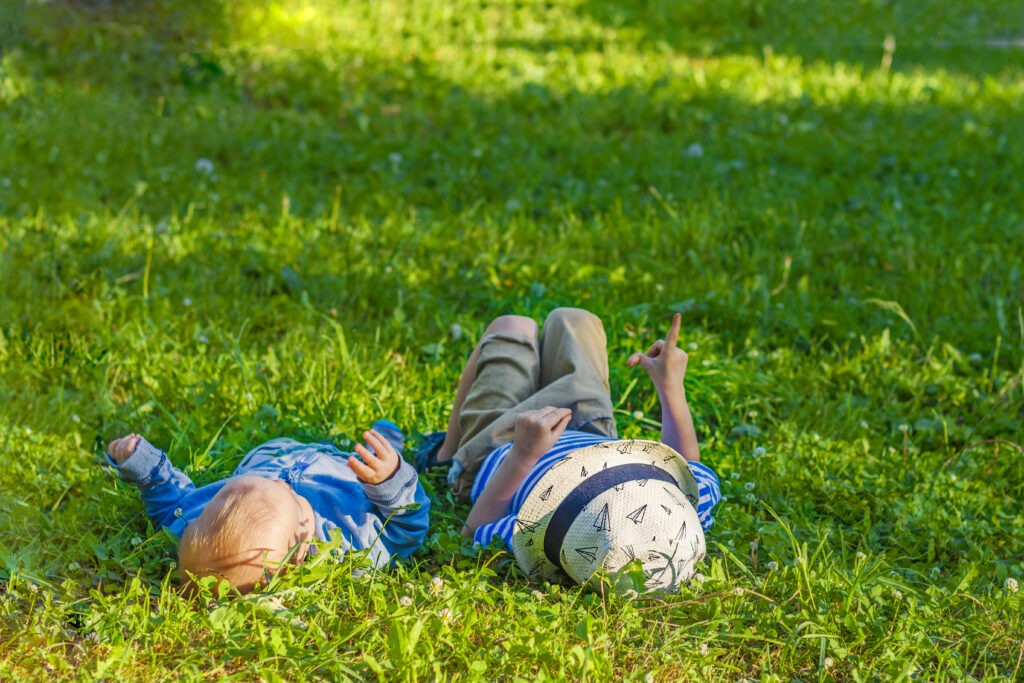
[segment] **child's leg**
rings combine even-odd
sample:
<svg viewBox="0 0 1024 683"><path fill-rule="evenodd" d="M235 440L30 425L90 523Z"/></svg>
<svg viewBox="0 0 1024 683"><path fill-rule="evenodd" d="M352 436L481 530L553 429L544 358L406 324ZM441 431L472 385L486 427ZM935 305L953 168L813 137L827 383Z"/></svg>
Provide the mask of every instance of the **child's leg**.
<svg viewBox="0 0 1024 683"><path fill-rule="evenodd" d="M483 459L494 447L509 439L516 414L513 410L537 391L539 376L538 325L532 319L520 316L502 316L491 323L467 362L462 374L449 421L447 434L437 458L440 463L455 458L463 468L453 487L456 494L467 499L475 475Z"/></svg>
<svg viewBox="0 0 1024 683"><path fill-rule="evenodd" d="M580 430L617 438L609 386L609 371L606 334L599 318L590 312L576 308L558 308L551 312L545 322L541 339L541 395L546 396L548 404L572 408L573 416L568 428Z"/></svg>

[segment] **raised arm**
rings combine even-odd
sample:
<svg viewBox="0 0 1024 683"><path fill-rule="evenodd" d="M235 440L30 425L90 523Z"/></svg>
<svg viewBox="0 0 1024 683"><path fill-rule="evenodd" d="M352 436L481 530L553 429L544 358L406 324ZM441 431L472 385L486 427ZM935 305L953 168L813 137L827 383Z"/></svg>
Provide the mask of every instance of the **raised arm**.
<svg viewBox="0 0 1024 683"><path fill-rule="evenodd" d="M665 338L657 340L646 353L633 353L626 362L632 367L640 365L647 371L658 393L662 411L662 422L661 441L674 449L690 461L699 462L699 446L685 392L684 381L688 359L687 354L677 346L681 325L681 315L677 313L673 318L669 331Z"/></svg>
<svg viewBox="0 0 1024 683"><path fill-rule="evenodd" d="M166 454L155 447L138 434L131 434L111 442L108 448L108 463L113 465L122 480L137 487L148 515L156 525L169 528L176 533L183 531L185 523L179 511L184 497L195 491L195 486L187 476L171 464Z"/></svg>

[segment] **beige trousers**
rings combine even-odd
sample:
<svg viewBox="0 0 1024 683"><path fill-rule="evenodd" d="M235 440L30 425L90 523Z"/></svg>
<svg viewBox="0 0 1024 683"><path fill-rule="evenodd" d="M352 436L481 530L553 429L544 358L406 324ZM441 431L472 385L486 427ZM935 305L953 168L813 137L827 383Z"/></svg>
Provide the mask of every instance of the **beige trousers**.
<svg viewBox="0 0 1024 683"><path fill-rule="evenodd" d="M605 333L599 317L582 309L560 308L551 312L544 323L539 342L532 337L501 334L486 335L481 341L476 377L467 394L458 418L462 436L454 457L464 468L452 487L456 496L468 501L475 476L486 456L496 447L511 440L516 417L522 412L548 406L571 408L573 414L567 428L618 438L608 380L609 373Z"/></svg>

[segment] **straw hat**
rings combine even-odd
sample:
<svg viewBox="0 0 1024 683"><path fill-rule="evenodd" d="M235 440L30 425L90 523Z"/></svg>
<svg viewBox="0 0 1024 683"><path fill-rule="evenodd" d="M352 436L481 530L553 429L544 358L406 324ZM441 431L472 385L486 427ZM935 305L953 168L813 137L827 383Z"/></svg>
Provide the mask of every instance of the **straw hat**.
<svg viewBox="0 0 1024 683"><path fill-rule="evenodd" d="M684 458L671 448L657 441L610 441L573 451L551 467L533 488L518 513L512 539L513 552L519 564L532 580L557 582L598 583L595 573L601 570L613 576L617 591L630 589L674 591L695 572L694 565L705 556L705 538L697 515L698 485Z"/></svg>

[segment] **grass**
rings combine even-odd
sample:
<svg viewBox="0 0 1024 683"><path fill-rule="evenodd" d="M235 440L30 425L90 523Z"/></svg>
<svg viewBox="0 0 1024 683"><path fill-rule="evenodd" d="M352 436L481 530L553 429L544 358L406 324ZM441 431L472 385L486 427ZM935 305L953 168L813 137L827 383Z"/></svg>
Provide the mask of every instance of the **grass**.
<svg viewBox="0 0 1024 683"><path fill-rule="evenodd" d="M1022 603L1024 496L1024 214L1024 78L1018 46L1024 23L1013 2L836 2L517 0L437 2L7 2L0 5L0 526L0 680L468 679L473 680L1015 680L1024 672ZM428 480L435 504L431 536L413 561L386 573L351 576L360 559L306 565L265 596L235 599L212 592L193 604L174 592L173 542L150 527L135 494L100 466L105 443L130 429L143 432L201 484L229 473L247 448L277 434L347 443L377 416L390 416L414 435L443 427L461 364L488 320L504 312L541 316L557 305L581 305L601 314L608 330L620 432L656 435L657 396L621 362L663 332L672 311L683 312L690 396L706 461L722 476L724 492L700 581L676 597L630 601L526 582L506 552L473 550L457 533L464 511Z"/></svg>

